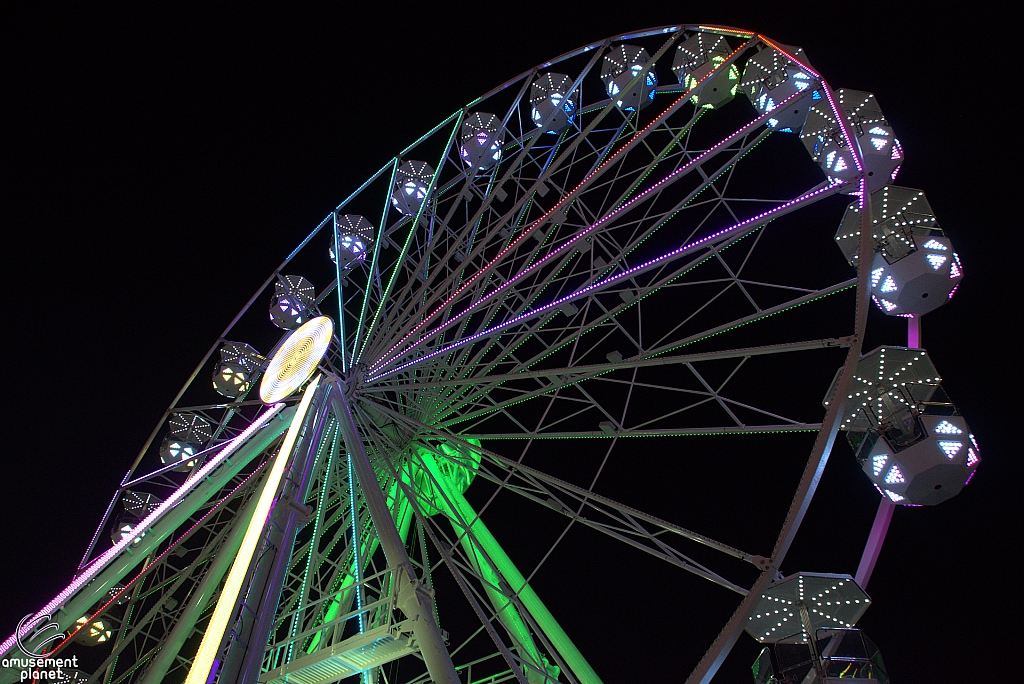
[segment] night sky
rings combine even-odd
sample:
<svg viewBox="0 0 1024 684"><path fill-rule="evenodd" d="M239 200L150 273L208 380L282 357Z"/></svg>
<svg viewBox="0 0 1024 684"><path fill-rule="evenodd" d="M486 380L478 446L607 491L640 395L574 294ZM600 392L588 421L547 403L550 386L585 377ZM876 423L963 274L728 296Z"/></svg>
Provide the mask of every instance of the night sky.
<svg viewBox="0 0 1024 684"><path fill-rule="evenodd" d="M0 631L10 635L19 617L40 607L67 584L111 495L170 400L233 315L306 233L384 162L460 106L537 63L607 35L677 22L742 26L803 49L833 86L873 91L907 152L899 184L923 189L965 264L965 280L951 303L924 318L923 342L978 438L984 459L974 480L958 497L937 507L898 509L869 589L875 603L860 623L880 647L896 683L980 681L1010 671L1008 651L1020 602L1014 549L1021 541L1020 450L1011 439L1020 371L1010 323L1021 312L1017 204L1019 101L997 16L963 17L975 7L920 12L898 3L807 4L706 2L637 9L638 3L510 5L451 3L428 13L424 4L371 3L374 18L360 17L344 3L213 10L200 3L163 3L162 8L116 4L5 3L0 12L0 211L4 248L7 389L0 493L7 509L0 545L6 591L0 609ZM830 524L865 539L877 500L859 480L848 510L815 527L825 547ZM717 513L758 524L755 503L736 499ZM854 573L860 547L836 550L837 566L806 569ZM842 491L836 477L863 477L846 462L827 472L823 496ZM657 628L685 641L686 620L660 615ZM656 675L662 681L683 680L692 662ZM743 682L749 661L731 664L734 681Z"/></svg>

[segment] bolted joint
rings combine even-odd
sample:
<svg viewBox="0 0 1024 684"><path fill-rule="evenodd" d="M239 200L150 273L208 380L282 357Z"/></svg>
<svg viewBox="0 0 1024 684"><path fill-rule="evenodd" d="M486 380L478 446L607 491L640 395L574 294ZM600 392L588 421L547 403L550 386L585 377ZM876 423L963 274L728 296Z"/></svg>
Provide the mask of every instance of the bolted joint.
<svg viewBox="0 0 1024 684"><path fill-rule="evenodd" d="M313 513L313 507L305 505L296 500L290 495L283 495L277 504L284 507L282 510L295 513L299 526L304 525L311 517Z"/></svg>
<svg viewBox="0 0 1024 684"><path fill-rule="evenodd" d="M435 594L434 590L421 582L404 566L400 566L395 572L395 581L398 588L397 595L397 605L409 620L417 620L425 614L430 617L430 609Z"/></svg>

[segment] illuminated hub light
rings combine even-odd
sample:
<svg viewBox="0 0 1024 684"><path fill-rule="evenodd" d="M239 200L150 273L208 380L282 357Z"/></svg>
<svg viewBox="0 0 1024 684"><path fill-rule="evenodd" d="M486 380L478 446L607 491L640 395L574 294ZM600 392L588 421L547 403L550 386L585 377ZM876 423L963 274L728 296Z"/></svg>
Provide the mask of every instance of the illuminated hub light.
<svg viewBox="0 0 1024 684"><path fill-rule="evenodd" d="M933 430L937 434L951 435L954 434L963 434L963 430L957 427L948 421L943 419Z"/></svg>
<svg viewBox="0 0 1024 684"><path fill-rule="evenodd" d="M876 126L868 130L868 134L874 135L885 136L889 136L888 131L881 127Z"/></svg>
<svg viewBox="0 0 1024 684"><path fill-rule="evenodd" d="M906 499L904 497L889 490L884 490L886 495L893 503L897 503Z"/></svg>
<svg viewBox="0 0 1024 684"><path fill-rule="evenodd" d="M948 249L946 245L943 244L937 240L933 239L930 239L921 246L925 249L932 250L945 251Z"/></svg>
<svg viewBox="0 0 1024 684"><path fill-rule="evenodd" d="M260 386L260 397L263 402L269 404L276 403L292 394L312 376L321 360L326 353L333 334L333 324L330 318L323 316L311 320L290 334L285 340L270 361Z"/></svg>
<svg viewBox="0 0 1024 684"><path fill-rule="evenodd" d="M888 275L885 279L880 289L880 291L884 293L888 293L893 292L899 290L892 276Z"/></svg>
<svg viewBox="0 0 1024 684"><path fill-rule="evenodd" d="M948 296L948 299L951 299L956 292L959 286L958 282L953 288Z"/></svg>
<svg viewBox="0 0 1024 684"><path fill-rule="evenodd" d="M888 460L888 454L880 454L872 457L872 467L874 476L878 476Z"/></svg>
<svg viewBox="0 0 1024 684"><path fill-rule="evenodd" d="M926 258L928 262L934 270L938 270L947 261L947 257L941 255L933 254L927 254Z"/></svg>
<svg viewBox="0 0 1024 684"><path fill-rule="evenodd" d="M898 484L905 483L905 478L898 466L894 464L884 478L884 484Z"/></svg>
<svg viewBox="0 0 1024 684"><path fill-rule="evenodd" d="M881 151L887 145L889 141L881 138L871 138L870 141L873 146L876 150Z"/></svg>
<svg viewBox="0 0 1024 684"><path fill-rule="evenodd" d="M947 458L952 459L957 455L963 446L963 443L959 441L939 441L938 445L945 454Z"/></svg>
<svg viewBox="0 0 1024 684"><path fill-rule="evenodd" d="M979 447L974 435L969 433L968 437L976 450L980 451L980 447Z"/></svg>
<svg viewBox="0 0 1024 684"><path fill-rule="evenodd" d="M876 287L881 278L881 277L884 272L884 268L878 268L871 271L871 288Z"/></svg>
<svg viewBox="0 0 1024 684"><path fill-rule="evenodd" d="M973 467L981 460L973 448L968 448L968 455L966 463L967 467Z"/></svg>

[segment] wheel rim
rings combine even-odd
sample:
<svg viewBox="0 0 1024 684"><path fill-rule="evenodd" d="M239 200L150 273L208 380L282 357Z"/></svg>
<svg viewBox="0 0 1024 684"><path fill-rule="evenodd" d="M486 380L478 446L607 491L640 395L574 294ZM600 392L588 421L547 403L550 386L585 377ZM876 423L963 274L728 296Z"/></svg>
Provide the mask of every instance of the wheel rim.
<svg viewBox="0 0 1024 684"><path fill-rule="evenodd" d="M499 112L506 135L494 167L468 175L458 144L463 115L459 112L392 162L338 208L338 215L389 202L400 164L441 141L443 153L429 162L438 169L416 216L388 208L369 255L349 266L337 259L335 275L343 284L339 327L344 344L333 344L326 366L346 383L362 438L384 474L411 462L424 472L434 463L458 463L459 455L479 454L482 461L472 493L482 518L513 494L547 504L547 496L563 500L544 508L571 526L600 530L579 520L588 511L615 510L614 521L625 524L630 509L600 496L603 482L596 474L577 482L541 472L554 453L543 443L587 438L606 445L597 474L635 437L676 446L681 439L705 440L709 435L832 432L830 426L781 411L770 397L731 392L755 366L766 376L816 353L825 359L797 363L821 374L822 391L810 402L817 405L844 355L855 358L863 328L863 309L850 294L855 281L830 243L834 223L819 228L832 256L833 280L795 285L781 272L748 276L759 265L777 268L785 251L766 236L814 208L833 213L850 201L819 177L783 198L740 196L739 168L775 140L755 114L713 145L697 140L698 126L727 111L703 113L680 91L659 94L652 104L627 117L604 98L588 102L601 55L578 52L567 57L590 65L577 69L581 107L568 134L539 133L526 97L533 74L526 74L472 105L481 112L517 87L516 104ZM822 302L842 301L845 327L823 334L776 340L767 319L807 313ZM257 410L252 399L218 405L188 402L189 384L168 413L196 412L216 425L213 443L236 435ZM281 268L346 249L330 218L313 231ZM646 550L728 589L738 586L698 562L664 549L648 534ZM423 514L412 540L447 538L453 560L461 553L451 527ZM479 583L486 571L462 550L462 580ZM320 291L316 304L326 313L338 305L334 284ZM676 43L670 33L653 52L652 63L669 60ZM723 543L702 545L758 565L755 556ZM557 534L539 562L521 570L530 579L561 543ZM685 537L687 531L648 515L643 522ZM323 454L339 451L339 434L326 429ZM177 482L167 468L132 480ZM538 633L538 650L559 661L557 650ZM803 315L792 329L817 330ZM368 521L349 515L357 536ZM632 407L656 408L633 421ZM336 464L317 465L328 481ZM436 512L445 507L419 490ZM490 134L483 146L491 151L498 137ZM146 472L146 448L135 465ZM700 177L681 199L676 191ZM478 603L486 607L487 592L479 590ZM757 38L731 36L738 45ZM694 533L689 541L711 542Z"/></svg>

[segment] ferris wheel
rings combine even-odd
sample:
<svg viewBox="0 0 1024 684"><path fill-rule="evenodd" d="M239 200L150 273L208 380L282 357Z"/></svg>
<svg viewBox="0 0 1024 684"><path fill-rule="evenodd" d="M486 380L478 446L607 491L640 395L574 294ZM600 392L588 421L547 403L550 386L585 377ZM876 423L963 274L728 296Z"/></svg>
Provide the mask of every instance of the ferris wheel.
<svg viewBox="0 0 1024 684"><path fill-rule="evenodd" d="M609 38L549 60L459 109L389 161L304 237L228 326L175 398L114 495L71 584L3 643L6 659L22 650L80 662L67 678L106 684L173 682L335 682L349 677L376 683L612 682L602 663L676 657L673 642L701 643L697 658L673 666L688 682L709 681L740 637L767 644L754 665L754 681L823 681L841 671L865 681L889 681L874 644L854 627L871 602L865 588L894 505L934 505L959 493L981 460L977 444L920 343L920 317L953 298L964 268L921 190L895 185L904 150L872 94L828 85L802 50L749 31L707 26L669 26ZM882 503L856 576L792 568L785 563L841 430ZM864 339L870 308L908 320L909 338L869 351ZM792 492L784 507L756 503L766 490ZM755 505L740 519L731 513L740 495ZM0 670L0 682L19 680L14 666Z"/></svg>

